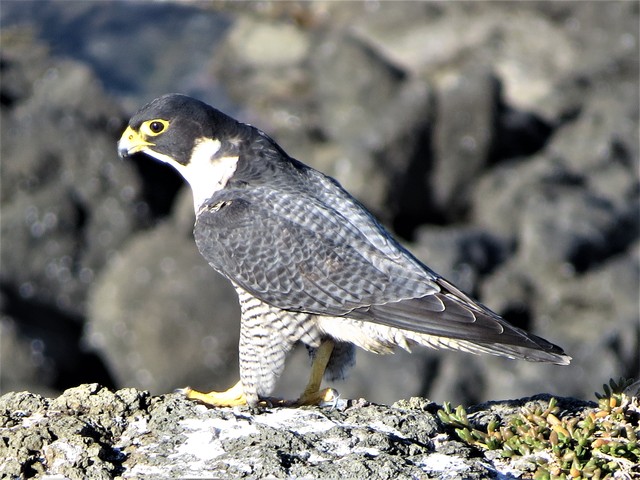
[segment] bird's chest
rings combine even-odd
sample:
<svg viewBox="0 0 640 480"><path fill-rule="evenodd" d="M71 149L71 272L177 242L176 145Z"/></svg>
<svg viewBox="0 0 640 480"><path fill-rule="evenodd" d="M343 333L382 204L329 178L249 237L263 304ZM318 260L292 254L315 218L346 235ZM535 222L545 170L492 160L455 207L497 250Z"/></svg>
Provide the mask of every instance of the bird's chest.
<svg viewBox="0 0 640 480"><path fill-rule="evenodd" d="M308 346L316 348L320 345L322 334L319 328L316 315L308 313L280 309L265 302L254 296L237 285L233 284L238 295L241 312L242 331L261 332L266 336L273 336L276 332L278 337L285 338L292 344L296 342L301 342Z"/></svg>

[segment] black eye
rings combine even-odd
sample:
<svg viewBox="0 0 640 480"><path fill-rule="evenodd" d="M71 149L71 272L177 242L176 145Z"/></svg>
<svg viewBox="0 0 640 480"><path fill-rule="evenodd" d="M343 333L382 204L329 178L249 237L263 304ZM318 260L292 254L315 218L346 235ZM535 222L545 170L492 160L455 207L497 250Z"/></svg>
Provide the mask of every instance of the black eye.
<svg viewBox="0 0 640 480"><path fill-rule="evenodd" d="M156 134L162 132L164 129L164 124L158 121L152 121L149 125L149 130L150 128L151 132L156 133Z"/></svg>

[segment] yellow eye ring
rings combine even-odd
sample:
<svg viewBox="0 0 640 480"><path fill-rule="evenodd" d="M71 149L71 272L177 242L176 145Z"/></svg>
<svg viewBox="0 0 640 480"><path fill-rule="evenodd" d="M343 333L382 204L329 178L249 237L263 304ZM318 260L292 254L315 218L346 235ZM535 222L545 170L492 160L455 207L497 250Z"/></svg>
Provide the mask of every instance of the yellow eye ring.
<svg viewBox="0 0 640 480"><path fill-rule="evenodd" d="M145 122L141 125L140 130L144 135L149 136L156 136L164 132L169 126L169 122L165 120L161 119L154 119Z"/></svg>

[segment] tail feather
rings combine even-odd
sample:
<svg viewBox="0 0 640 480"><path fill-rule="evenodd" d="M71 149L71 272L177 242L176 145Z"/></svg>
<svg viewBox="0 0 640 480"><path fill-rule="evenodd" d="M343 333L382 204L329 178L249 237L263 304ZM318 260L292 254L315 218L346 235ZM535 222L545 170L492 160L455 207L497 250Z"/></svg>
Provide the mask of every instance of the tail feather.
<svg viewBox="0 0 640 480"><path fill-rule="evenodd" d="M350 317L370 321L413 333L407 336L417 343L427 346L468 351L474 353L484 353L539 362L546 362L564 365L569 364L571 358L565 354L562 348L544 339L512 325L488 308L472 299L444 279L438 278L437 283L442 291L422 297L375 305L355 310L349 314Z"/></svg>

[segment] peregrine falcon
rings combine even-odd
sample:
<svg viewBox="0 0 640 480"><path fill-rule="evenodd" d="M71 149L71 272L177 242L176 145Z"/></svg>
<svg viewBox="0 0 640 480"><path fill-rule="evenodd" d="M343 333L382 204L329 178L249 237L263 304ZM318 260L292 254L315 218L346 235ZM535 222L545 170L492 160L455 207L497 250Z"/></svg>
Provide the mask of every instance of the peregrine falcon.
<svg viewBox="0 0 640 480"><path fill-rule="evenodd" d="M337 181L289 156L276 142L257 128L237 121L201 101L183 95L169 94L156 99L138 111L131 119L117 146L122 158L141 153L175 167L192 187L196 217L194 235L200 253L214 269L231 281L238 295L241 308L241 329L239 347L240 381L227 391L203 393L187 388L186 396L213 406L254 405L271 395L276 380L283 371L286 355L298 341L307 346L313 358L310 380L296 404L317 404L336 398L334 389L320 389L323 376L330 380L342 377L355 360L355 346L377 353L391 353L397 346L409 351L414 345L458 350L565 365L571 360L560 347L515 327L417 260L355 199Z"/></svg>

